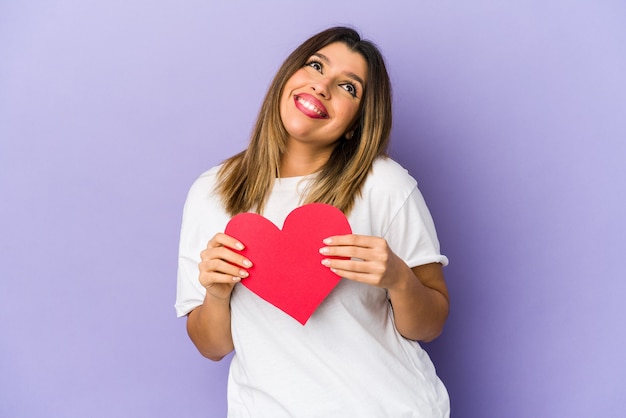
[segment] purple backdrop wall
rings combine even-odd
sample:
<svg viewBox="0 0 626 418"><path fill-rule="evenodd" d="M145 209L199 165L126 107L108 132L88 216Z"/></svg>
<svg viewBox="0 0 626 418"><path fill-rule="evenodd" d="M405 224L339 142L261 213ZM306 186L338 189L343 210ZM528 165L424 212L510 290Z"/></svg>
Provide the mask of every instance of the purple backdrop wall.
<svg viewBox="0 0 626 418"><path fill-rule="evenodd" d="M623 267L625 220L626 88L626 4L620 1L500 2L481 0L468 3L415 1L404 5L358 0L303 4L275 0L253 3L172 2L137 0L89 2L57 0L0 2L0 417L224 416L227 364L202 360L186 337L183 320L174 319L176 252L181 210L188 187L199 173L244 147L264 91L281 60L304 38L332 24L352 24L383 47L396 88L393 155L417 177L436 220L443 248L452 261L446 272L454 304L443 337L426 346L450 392L454 417L612 417L625 416L626 358L623 354L626 281Z"/></svg>

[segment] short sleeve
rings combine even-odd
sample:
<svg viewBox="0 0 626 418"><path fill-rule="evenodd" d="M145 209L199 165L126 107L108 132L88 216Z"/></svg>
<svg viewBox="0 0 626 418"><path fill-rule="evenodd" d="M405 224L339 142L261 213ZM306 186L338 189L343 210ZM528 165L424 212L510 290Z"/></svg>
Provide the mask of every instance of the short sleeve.
<svg viewBox="0 0 626 418"><path fill-rule="evenodd" d="M217 195L213 192L217 167L201 175L194 183L190 189L184 205L179 246L177 281L177 290L175 307L178 318L184 316L203 303L206 291L199 281L199 274L198 265L200 261L200 253L205 249L208 242L216 233L223 231L230 217L225 213Z"/></svg>
<svg viewBox="0 0 626 418"><path fill-rule="evenodd" d="M437 262L444 266L448 264L448 258L440 253L440 247L434 223L420 190L415 186L393 217L383 236L387 241L394 252L399 256L411 267Z"/></svg>

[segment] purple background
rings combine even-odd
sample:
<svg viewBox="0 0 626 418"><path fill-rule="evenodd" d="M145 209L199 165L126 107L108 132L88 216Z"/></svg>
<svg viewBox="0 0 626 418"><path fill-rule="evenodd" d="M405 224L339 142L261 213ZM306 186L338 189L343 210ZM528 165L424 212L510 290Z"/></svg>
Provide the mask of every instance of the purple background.
<svg viewBox="0 0 626 418"><path fill-rule="evenodd" d="M394 83L395 120L392 153L419 181L437 224L443 249L452 261L446 272L452 298L452 312L443 337L426 346L450 392L454 417L618 417L626 415L625 295L624 246L626 197L626 5L623 1L415 2L408 4L361 0L296 3L288 1L240 2L117 0L87 2L75 0L0 2L0 412L2 417L205 417L225 416L227 362L213 363L197 355L174 311L177 242L183 201L191 182L203 171L244 147L269 80L287 54L309 35L334 24L352 24L383 48Z"/></svg>

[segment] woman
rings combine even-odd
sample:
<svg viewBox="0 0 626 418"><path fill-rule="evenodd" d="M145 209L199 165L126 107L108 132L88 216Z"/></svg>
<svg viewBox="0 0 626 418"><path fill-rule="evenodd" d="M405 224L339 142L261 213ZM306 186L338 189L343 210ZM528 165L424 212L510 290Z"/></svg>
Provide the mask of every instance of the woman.
<svg viewBox="0 0 626 418"><path fill-rule="evenodd" d="M201 354L217 361L234 350L228 381L229 416L362 417L443 417L449 415L448 395L430 360L417 341L431 341L441 333L448 311L448 294L441 269L448 261L440 252L433 221L412 176L385 155L391 128L391 89L383 58L375 46L352 29L337 27L322 32L308 39L287 58L275 77L266 96L248 148L202 175L192 186L186 202L181 233L176 313L187 318L188 333ZM241 256L242 242L222 232L232 215L253 210L280 226L292 209L311 201L334 205L346 214L354 234L329 237L320 244L324 265L343 278L303 326L238 283L247 278L254 261Z"/></svg>

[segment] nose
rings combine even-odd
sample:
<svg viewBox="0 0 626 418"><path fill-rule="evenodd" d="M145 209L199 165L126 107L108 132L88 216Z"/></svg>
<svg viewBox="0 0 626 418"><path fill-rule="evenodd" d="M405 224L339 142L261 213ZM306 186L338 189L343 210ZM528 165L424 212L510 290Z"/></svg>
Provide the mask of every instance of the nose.
<svg viewBox="0 0 626 418"><path fill-rule="evenodd" d="M312 84L311 89L318 95L322 97L327 99L331 97L330 96L329 82L328 78L325 78L317 80Z"/></svg>

